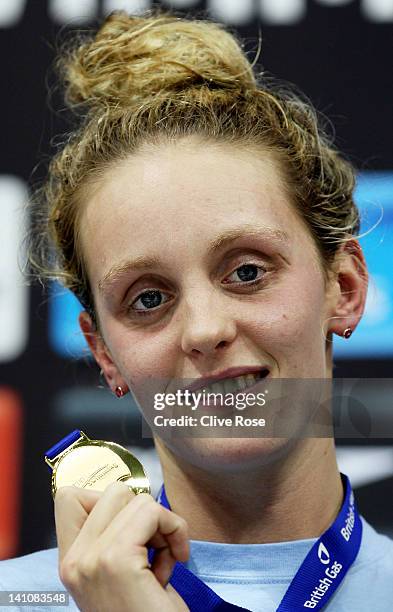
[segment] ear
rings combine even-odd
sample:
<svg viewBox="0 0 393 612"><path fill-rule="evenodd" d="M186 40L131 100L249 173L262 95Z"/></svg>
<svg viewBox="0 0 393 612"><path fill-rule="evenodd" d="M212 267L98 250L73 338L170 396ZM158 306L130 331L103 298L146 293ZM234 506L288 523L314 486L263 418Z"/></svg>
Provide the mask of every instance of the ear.
<svg viewBox="0 0 393 612"><path fill-rule="evenodd" d="M125 381L118 369L100 333L96 327L91 317L86 311L82 311L79 316L79 324L82 331L92 353L96 361L104 375L107 383L113 392L115 392L116 387L121 386L124 392L128 389Z"/></svg>
<svg viewBox="0 0 393 612"><path fill-rule="evenodd" d="M360 320L363 314L366 302L368 283L368 274L365 259L360 245L357 239L350 239L341 246L336 256L333 268L333 278L332 283L330 315L328 322L327 332L332 332L342 336L345 329L349 327L354 331Z"/></svg>

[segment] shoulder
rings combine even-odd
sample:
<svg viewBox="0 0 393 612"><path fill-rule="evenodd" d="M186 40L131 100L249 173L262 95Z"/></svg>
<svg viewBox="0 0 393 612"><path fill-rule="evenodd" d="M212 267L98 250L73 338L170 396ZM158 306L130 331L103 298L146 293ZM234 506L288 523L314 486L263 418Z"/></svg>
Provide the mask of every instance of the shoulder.
<svg viewBox="0 0 393 612"><path fill-rule="evenodd" d="M23 556L0 561L0 585L3 590L66 590L60 579L58 573L58 548L52 548L50 549L42 550Z"/></svg>
<svg viewBox="0 0 393 612"><path fill-rule="evenodd" d="M393 600L393 540L387 536L376 531L365 519L361 517L363 527L361 545L357 556L344 579L333 596L327 607L331 612L347 612L348 610L380 612L385 612L389 609Z"/></svg>
<svg viewBox="0 0 393 612"><path fill-rule="evenodd" d="M363 529L361 546L356 560L352 567L353 572L356 572L367 566L369 571L373 567L377 567L381 571L384 567L391 577L393 574L393 540L389 537L376 531L363 517L361 517Z"/></svg>

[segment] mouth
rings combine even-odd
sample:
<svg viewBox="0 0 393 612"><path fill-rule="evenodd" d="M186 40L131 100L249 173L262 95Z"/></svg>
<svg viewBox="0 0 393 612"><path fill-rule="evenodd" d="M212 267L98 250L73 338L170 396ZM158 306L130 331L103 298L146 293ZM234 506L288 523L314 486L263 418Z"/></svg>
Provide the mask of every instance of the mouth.
<svg viewBox="0 0 393 612"><path fill-rule="evenodd" d="M253 368L253 371L245 371L237 373L234 371L234 375L225 377L217 378L204 379L203 382L197 381L192 385L182 390L183 392L187 389L191 392L220 393L224 395L231 394L235 396L240 393L252 391L255 387L259 385L261 380L270 377L270 371L268 367L264 366L258 369Z"/></svg>

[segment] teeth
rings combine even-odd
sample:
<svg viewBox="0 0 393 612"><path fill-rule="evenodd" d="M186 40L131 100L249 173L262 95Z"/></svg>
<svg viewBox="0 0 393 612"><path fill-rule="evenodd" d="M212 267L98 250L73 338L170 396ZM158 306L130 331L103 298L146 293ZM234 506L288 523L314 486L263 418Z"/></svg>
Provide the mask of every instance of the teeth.
<svg viewBox="0 0 393 612"><path fill-rule="evenodd" d="M200 392L204 391L207 393L211 392L216 394L219 393L223 393L223 394L235 392L239 390L243 390L253 385L260 379L260 375L246 374L248 375L226 379L221 382L216 382L211 384L199 390Z"/></svg>
<svg viewBox="0 0 393 612"><path fill-rule="evenodd" d="M236 382L239 389L242 390L246 389L248 385L246 377L242 376L241 377L237 377Z"/></svg>
<svg viewBox="0 0 393 612"><path fill-rule="evenodd" d="M221 384L220 385L223 390L224 393L230 393L240 388L238 381L234 379L226 379L228 380L223 380Z"/></svg>

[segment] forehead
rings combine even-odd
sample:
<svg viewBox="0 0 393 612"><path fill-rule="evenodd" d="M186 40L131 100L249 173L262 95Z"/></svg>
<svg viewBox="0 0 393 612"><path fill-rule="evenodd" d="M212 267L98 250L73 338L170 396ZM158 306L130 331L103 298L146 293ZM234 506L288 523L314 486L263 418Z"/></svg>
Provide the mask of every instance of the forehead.
<svg viewBox="0 0 393 612"><path fill-rule="evenodd" d="M280 167L268 153L255 154L241 149L184 142L147 149L120 161L105 172L84 203L80 223L82 250L93 285L112 264L129 257L155 255L164 250L197 254L207 240L214 239L216 233L242 222L246 225L265 225L275 229L285 230L289 233L301 223L289 199Z"/></svg>

